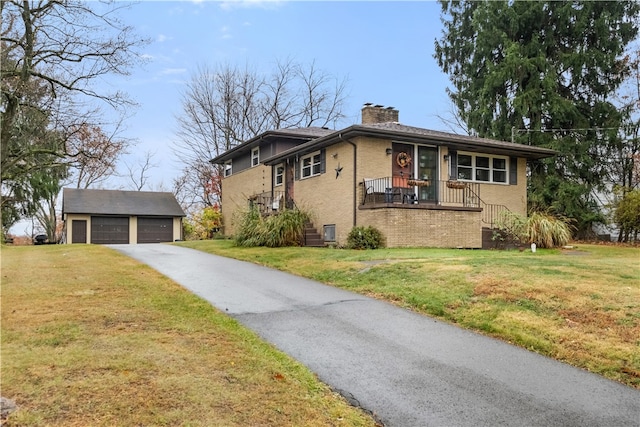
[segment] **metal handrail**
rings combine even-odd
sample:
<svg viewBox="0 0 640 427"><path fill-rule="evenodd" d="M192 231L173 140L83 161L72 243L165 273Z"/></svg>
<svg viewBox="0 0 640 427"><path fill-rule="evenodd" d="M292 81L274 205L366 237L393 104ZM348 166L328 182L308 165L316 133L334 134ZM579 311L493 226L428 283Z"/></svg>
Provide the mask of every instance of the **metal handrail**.
<svg viewBox="0 0 640 427"><path fill-rule="evenodd" d="M362 180L363 194L362 205L375 204L414 203L431 203L439 205L469 207L480 208L479 184L471 182L434 180L422 180L395 176L397 177L367 178Z"/></svg>
<svg viewBox="0 0 640 427"><path fill-rule="evenodd" d="M257 207L262 215L269 215L285 208L285 191L270 191L257 194L255 194L248 198L250 205Z"/></svg>

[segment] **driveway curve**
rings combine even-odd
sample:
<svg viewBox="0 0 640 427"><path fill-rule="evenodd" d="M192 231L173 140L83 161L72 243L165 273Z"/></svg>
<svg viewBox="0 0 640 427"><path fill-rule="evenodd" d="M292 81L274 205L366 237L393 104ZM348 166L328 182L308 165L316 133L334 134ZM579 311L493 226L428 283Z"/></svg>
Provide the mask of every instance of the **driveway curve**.
<svg viewBox="0 0 640 427"><path fill-rule="evenodd" d="M206 300L315 372L321 380L345 396L351 403L371 412L384 426L561 426L566 427L608 426L640 426L640 391L511 345L397 307L390 304L275 270L174 245L151 244L147 245L111 245L117 250L152 267Z"/></svg>

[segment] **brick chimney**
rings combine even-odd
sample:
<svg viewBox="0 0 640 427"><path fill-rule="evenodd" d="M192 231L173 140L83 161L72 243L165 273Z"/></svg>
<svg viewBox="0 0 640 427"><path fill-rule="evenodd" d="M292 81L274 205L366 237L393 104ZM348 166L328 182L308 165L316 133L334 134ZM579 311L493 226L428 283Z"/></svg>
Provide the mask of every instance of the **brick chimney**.
<svg viewBox="0 0 640 427"><path fill-rule="evenodd" d="M385 107L381 105L374 105L370 103L365 103L362 109L362 124L384 123L391 122L399 122L399 111L392 107Z"/></svg>

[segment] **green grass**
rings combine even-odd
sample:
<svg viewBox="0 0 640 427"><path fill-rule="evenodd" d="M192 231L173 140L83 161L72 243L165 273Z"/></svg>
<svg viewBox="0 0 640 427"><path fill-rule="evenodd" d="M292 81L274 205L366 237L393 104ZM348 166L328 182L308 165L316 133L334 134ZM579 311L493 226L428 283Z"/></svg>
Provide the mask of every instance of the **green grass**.
<svg viewBox="0 0 640 427"><path fill-rule="evenodd" d="M619 246L581 245L575 250L540 249L536 252L429 249L384 249L364 251L322 248L242 248L234 246L230 240L180 242L184 246L265 265L359 293L390 301L400 306L457 324L592 371L640 389L640 248Z"/></svg>
<svg viewBox="0 0 640 427"><path fill-rule="evenodd" d="M231 318L217 311L209 304L148 267L105 247L85 245L2 247L1 352L2 396L15 400L20 408L2 425L11 426L163 426L250 426L267 425L290 426L375 426L371 417L348 405L344 399L330 390L303 366L262 341Z"/></svg>

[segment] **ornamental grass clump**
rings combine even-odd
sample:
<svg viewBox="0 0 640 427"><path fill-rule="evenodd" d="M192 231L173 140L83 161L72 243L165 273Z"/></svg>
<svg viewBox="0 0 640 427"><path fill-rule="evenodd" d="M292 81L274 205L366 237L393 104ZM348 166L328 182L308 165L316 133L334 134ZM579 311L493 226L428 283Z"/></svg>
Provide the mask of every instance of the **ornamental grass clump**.
<svg viewBox="0 0 640 427"><path fill-rule="evenodd" d="M241 215L239 227L234 239L237 245L249 247L261 246L272 247L299 246L303 239L304 229L305 225L310 219L310 215L303 211L296 209L286 209L274 215L262 216L257 208L254 207Z"/></svg>
<svg viewBox="0 0 640 427"><path fill-rule="evenodd" d="M534 212L529 217L527 221L527 230L530 243L536 243L538 247L549 248L563 246L569 242L572 236L572 229L567 219L557 217L541 212Z"/></svg>
<svg viewBox="0 0 640 427"><path fill-rule="evenodd" d="M567 219L540 212L533 212L528 218L510 211L502 213L496 225L501 232L496 234L499 238L503 239L505 235L523 244L529 244L534 243L541 248L552 248L566 245L570 240L572 236L572 227Z"/></svg>

